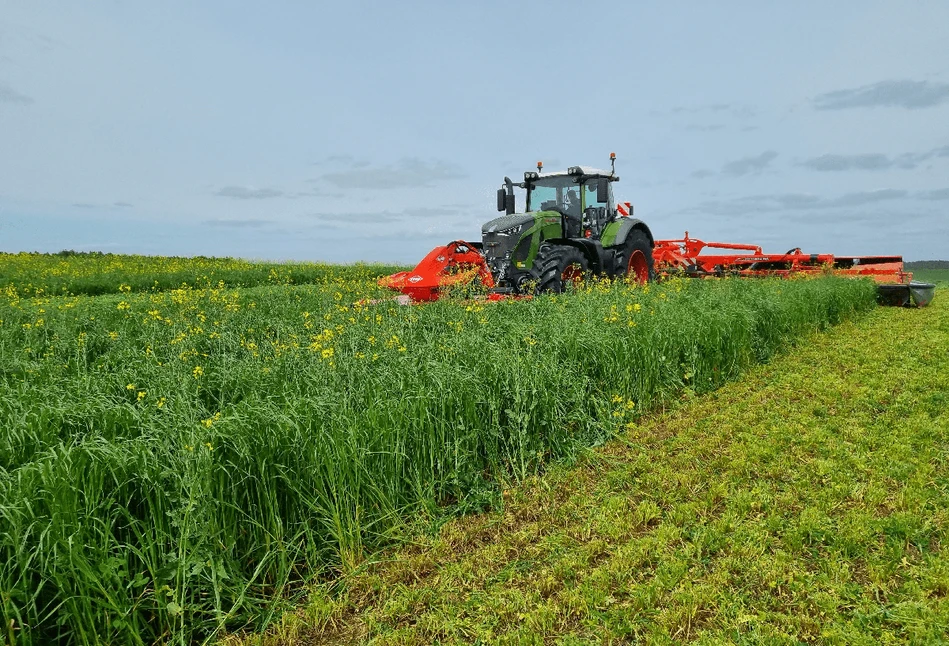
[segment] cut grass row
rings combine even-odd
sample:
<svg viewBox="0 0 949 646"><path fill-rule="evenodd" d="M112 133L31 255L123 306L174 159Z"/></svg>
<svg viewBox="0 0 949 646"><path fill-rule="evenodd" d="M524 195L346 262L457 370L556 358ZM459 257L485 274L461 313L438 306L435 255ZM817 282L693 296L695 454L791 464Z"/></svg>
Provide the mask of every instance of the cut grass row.
<svg viewBox="0 0 949 646"><path fill-rule="evenodd" d="M949 641L949 374L949 289L941 288L928 310L878 309L868 316L806 339L768 365L756 367L740 381L700 397L688 393L662 413L645 417L610 443L503 493L498 511L453 520L433 535L418 535L409 547L377 555L362 569L330 585L312 587L308 604L285 616L269 633L227 641L269 646L325 643L424 644L510 643L777 644L940 644Z"/></svg>
<svg viewBox="0 0 949 646"><path fill-rule="evenodd" d="M434 520L482 506L494 496L496 479L510 483L536 474L549 458L561 458L609 437L619 423L635 425L635 416L678 392L702 392L715 388L805 334L873 308L874 288L869 282L832 279L787 281L672 281L648 290L604 283L572 295L493 304L442 302L423 307L351 305L371 293L359 282L317 286L187 290L95 297L0 300L0 426L4 435L0 444L0 595L5 621L21 643L182 641L261 622L307 577L332 578L358 567L366 552L406 536L406 518Z"/></svg>

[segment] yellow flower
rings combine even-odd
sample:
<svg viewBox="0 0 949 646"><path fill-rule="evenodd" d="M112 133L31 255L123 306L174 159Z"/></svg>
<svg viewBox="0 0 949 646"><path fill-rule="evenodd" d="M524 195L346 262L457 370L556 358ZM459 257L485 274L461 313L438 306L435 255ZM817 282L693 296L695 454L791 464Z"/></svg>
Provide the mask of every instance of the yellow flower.
<svg viewBox="0 0 949 646"><path fill-rule="evenodd" d="M166 401L166 397L162 397L157 400L156 404L157 408L161 409L164 405Z"/></svg>
<svg viewBox="0 0 949 646"><path fill-rule="evenodd" d="M146 397L146 391L138 391L137 396L137 401L140 401Z"/></svg>
<svg viewBox="0 0 949 646"><path fill-rule="evenodd" d="M126 389L130 391L133 390L135 390L135 386L133 383L129 383L128 385L127 383Z"/></svg>
<svg viewBox="0 0 949 646"><path fill-rule="evenodd" d="M200 366L195 366L192 372L194 378L196 379L203 375L204 373L203 368Z"/></svg>

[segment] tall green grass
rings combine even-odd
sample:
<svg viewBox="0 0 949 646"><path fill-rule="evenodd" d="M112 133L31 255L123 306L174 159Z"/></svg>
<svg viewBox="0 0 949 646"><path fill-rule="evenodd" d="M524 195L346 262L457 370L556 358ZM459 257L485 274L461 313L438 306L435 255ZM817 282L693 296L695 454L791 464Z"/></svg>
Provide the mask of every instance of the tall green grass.
<svg viewBox="0 0 949 646"><path fill-rule="evenodd" d="M157 640L187 641L243 625L260 626L305 577L333 577L358 566L366 551L402 536L406 525L476 505L497 480L516 480L537 472L547 460L605 440L619 424L635 424L637 415L685 389L707 391L771 356L804 332L826 327L874 306L876 289L870 282L827 278L789 281L674 281L645 289L603 284L579 293L490 304L445 301L418 307L352 304L366 295L365 284L189 290L83 298L0 299L0 599L6 624L20 643L151 643Z"/></svg>

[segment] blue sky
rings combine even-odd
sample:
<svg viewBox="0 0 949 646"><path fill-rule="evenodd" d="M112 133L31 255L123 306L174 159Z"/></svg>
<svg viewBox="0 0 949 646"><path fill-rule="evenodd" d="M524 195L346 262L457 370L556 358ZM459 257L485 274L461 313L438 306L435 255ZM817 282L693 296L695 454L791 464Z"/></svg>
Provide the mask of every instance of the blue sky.
<svg viewBox="0 0 949 646"><path fill-rule="evenodd" d="M481 223L495 216L493 193L505 174L515 179L541 159L547 170L578 164L606 166L611 150L618 155L618 196L630 201L658 238L679 237L685 230L702 239L757 243L776 253L798 245L807 251L847 254L900 253L908 259L949 258L949 3L872 1L771 3L363 2L44 2L0 0L0 251L94 250L167 255L223 255L270 259L413 262L438 243L457 238L478 239Z"/></svg>

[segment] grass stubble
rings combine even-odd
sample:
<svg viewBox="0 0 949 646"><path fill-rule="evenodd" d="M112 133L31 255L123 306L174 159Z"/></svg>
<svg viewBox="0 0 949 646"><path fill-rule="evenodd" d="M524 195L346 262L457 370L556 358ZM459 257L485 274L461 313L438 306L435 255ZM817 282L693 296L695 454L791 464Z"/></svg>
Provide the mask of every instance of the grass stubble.
<svg viewBox="0 0 949 646"><path fill-rule="evenodd" d="M724 384L755 363L768 360L792 340L873 308L872 284L836 279L785 281L675 281L645 289L602 283L576 294L497 304L445 302L414 308L358 303L373 293L365 280L338 279L320 285L193 288L96 296L25 296L8 287L0 304L0 419L5 436L0 448L0 598L8 639L23 643L182 643L269 622L307 591L321 599L302 582L348 581L380 546L413 538L421 526L438 527L449 517L494 505L513 484L534 478L551 459L565 459L618 433L640 429L639 415L683 392L701 394ZM663 526L666 501L642 499L633 507L644 529ZM328 608L359 597L329 587ZM626 514L622 496L597 510ZM662 490L648 478L635 484L635 492ZM570 581L570 572L554 571L549 586ZM685 464L665 472L680 481ZM712 532L709 555L722 545ZM323 626L340 625L329 612Z"/></svg>

